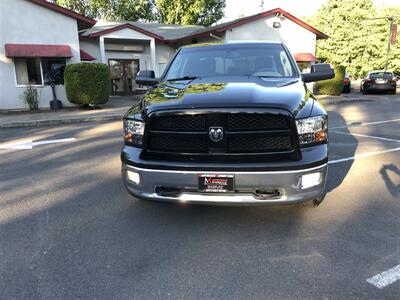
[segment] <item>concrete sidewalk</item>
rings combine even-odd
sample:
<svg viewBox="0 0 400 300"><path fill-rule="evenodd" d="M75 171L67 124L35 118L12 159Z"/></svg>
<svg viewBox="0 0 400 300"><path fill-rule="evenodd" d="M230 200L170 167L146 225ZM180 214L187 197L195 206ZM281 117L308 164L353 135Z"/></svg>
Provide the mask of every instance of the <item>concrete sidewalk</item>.
<svg viewBox="0 0 400 300"><path fill-rule="evenodd" d="M400 91L398 88L396 95L388 94L370 94L364 95L358 91L352 90L351 93L342 94L339 96L320 95L316 95L317 99L321 101L322 103L327 104L336 104L356 102L369 101L379 101L394 100L398 100L400 99L399 95Z"/></svg>
<svg viewBox="0 0 400 300"><path fill-rule="evenodd" d="M121 119L128 109L139 100L139 96L135 95L130 96L112 96L107 104L103 105L99 108L93 109L83 109L75 107L61 109L57 111L45 110L41 110L36 112L24 111L0 111L0 128L25 127L37 126L42 125L63 124L67 123L88 122L100 121L117 120Z"/></svg>
<svg viewBox="0 0 400 300"><path fill-rule="evenodd" d="M359 93L351 93L347 94L341 94L340 96L322 95L316 95L317 99L321 102L325 104L332 104L347 103L365 101L372 101L376 100L376 96L375 98L368 97L363 95Z"/></svg>

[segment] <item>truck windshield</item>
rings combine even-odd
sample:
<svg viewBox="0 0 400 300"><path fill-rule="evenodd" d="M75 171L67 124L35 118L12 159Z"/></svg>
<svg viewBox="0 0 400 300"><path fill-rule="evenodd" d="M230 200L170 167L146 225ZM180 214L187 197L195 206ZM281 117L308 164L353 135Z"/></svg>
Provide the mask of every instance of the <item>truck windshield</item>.
<svg viewBox="0 0 400 300"><path fill-rule="evenodd" d="M285 77L296 77L297 73L283 46L279 44L263 44L245 45L225 45L205 47L182 48L172 63L163 79L166 80L183 80L186 78L200 78L224 76L250 76L282 78Z"/></svg>

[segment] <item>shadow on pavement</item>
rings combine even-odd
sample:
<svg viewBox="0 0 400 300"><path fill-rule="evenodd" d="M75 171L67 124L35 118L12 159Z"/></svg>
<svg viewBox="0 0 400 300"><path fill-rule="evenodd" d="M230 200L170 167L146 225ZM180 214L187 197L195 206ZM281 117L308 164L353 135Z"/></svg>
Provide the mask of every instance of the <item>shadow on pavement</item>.
<svg viewBox="0 0 400 300"><path fill-rule="evenodd" d="M358 146L358 141L352 136L347 127L345 127L340 130L341 132L340 134L336 134L333 132L329 134L330 142L329 147L330 155L329 160L332 161L343 158L352 157L355 155L356 150ZM347 175L353 164L354 160L351 160L338 163L333 163L329 165L328 177L326 189L327 193L331 192L341 185ZM334 119L339 123L346 124L345 119L338 113L334 111L329 111L329 119Z"/></svg>
<svg viewBox="0 0 400 300"><path fill-rule="evenodd" d="M400 176L400 169L396 166L393 164L389 164L391 165L383 165L383 166L380 171L382 177L384 181L389 192L395 197L400 197L400 183L396 185L390 177L389 174L391 172L399 176Z"/></svg>

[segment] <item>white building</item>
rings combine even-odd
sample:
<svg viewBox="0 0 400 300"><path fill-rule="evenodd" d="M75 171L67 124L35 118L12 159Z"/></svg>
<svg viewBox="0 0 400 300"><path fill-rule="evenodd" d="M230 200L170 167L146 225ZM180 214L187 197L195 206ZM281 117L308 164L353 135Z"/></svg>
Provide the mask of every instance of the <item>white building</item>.
<svg viewBox="0 0 400 300"><path fill-rule="evenodd" d="M26 85L30 83L38 87L38 92L40 100L39 105L47 108L52 97L51 89L48 83L48 74L66 63L72 63L81 62L78 31L92 27L96 21L43 0L1 0L0 11L0 26L1 30L0 39L0 109L10 109L27 108L20 97ZM66 105L68 104L63 86L57 86L56 90L58 98Z"/></svg>
<svg viewBox="0 0 400 300"><path fill-rule="evenodd" d="M138 88L134 81L138 69L154 70L157 76L161 75L168 62L180 46L194 43L243 40L272 40L285 42L298 62L312 63L315 59L316 40L328 37L323 33L279 8L229 22L206 28L201 26L185 26L138 22L110 22L96 21L44 0L2 0L0 8L1 31L0 40L0 109L18 109L26 107L20 97L25 87L29 84L36 86L39 92L40 107L48 107L52 97L48 77L63 68L65 64L80 62L82 60L103 62L110 67L114 94L134 92ZM67 100L61 78L56 89L58 99L65 105L71 105Z"/></svg>

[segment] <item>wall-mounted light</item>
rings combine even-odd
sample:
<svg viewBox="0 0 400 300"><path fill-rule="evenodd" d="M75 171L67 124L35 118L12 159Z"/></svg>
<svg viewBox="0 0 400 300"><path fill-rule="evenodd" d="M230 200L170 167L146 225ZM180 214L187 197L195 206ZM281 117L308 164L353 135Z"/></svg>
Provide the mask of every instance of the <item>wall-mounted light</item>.
<svg viewBox="0 0 400 300"><path fill-rule="evenodd" d="M281 27L281 23L279 22L273 22L273 28L280 28Z"/></svg>

